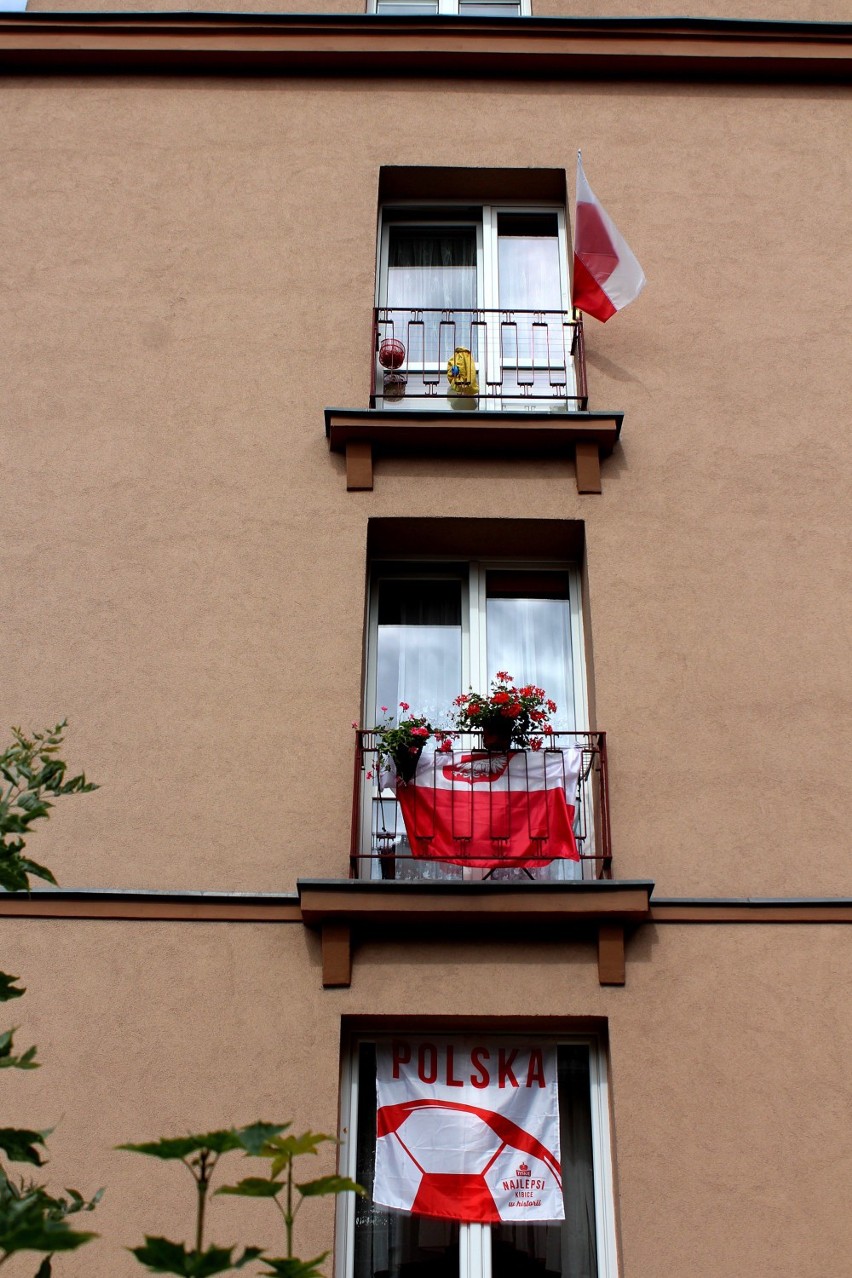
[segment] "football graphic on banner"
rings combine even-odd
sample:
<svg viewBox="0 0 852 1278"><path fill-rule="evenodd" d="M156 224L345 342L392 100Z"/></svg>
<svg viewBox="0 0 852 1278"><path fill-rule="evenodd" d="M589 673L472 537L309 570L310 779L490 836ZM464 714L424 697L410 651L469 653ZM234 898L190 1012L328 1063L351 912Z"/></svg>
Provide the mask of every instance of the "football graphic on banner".
<svg viewBox="0 0 852 1278"><path fill-rule="evenodd" d="M418 1214L474 1222L563 1220L564 1216L560 1159L556 1049L503 1040L405 1038L377 1049L377 1136L374 1199L378 1204Z"/></svg>

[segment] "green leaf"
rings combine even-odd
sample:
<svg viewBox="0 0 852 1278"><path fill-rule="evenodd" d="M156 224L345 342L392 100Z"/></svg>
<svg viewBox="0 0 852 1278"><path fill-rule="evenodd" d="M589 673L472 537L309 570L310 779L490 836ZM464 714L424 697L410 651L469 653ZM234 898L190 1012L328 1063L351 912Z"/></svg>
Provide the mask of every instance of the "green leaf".
<svg viewBox="0 0 852 1278"><path fill-rule="evenodd" d="M221 1154L242 1147L234 1129L224 1129L204 1134L192 1134L185 1137L162 1139L154 1142L128 1143L117 1146L117 1149L140 1153L164 1160L184 1160L192 1154L207 1151Z"/></svg>
<svg viewBox="0 0 852 1278"><path fill-rule="evenodd" d="M366 1194L366 1190L358 1183L348 1178L335 1175L328 1175L306 1183L297 1184L297 1188L303 1197L310 1197L339 1194L345 1192L353 1192L362 1196Z"/></svg>
<svg viewBox="0 0 852 1278"><path fill-rule="evenodd" d="M15 1029L0 1034L0 1068L39 1069L39 1062L35 1061L36 1047L32 1046L19 1056L12 1055L13 1037Z"/></svg>
<svg viewBox="0 0 852 1278"><path fill-rule="evenodd" d="M320 1145L327 1143L337 1143L335 1137L325 1134L306 1131L300 1135L296 1135L276 1138L268 1142L264 1151L266 1157L280 1156L291 1158L310 1153L316 1153Z"/></svg>
<svg viewBox="0 0 852 1278"><path fill-rule="evenodd" d="M51 1254L55 1252L73 1250L97 1235L92 1233L72 1230L64 1220L63 1200L53 1199L41 1186L24 1183L18 1187L5 1177L0 1182L0 1252L39 1251Z"/></svg>
<svg viewBox="0 0 852 1278"><path fill-rule="evenodd" d="M35 1146L45 1147L45 1138L49 1133L48 1131L40 1132L23 1129L1 1128L0 1133L0 1147L11 1161L28 1163L37 1166L43 1166L43 1160Z"/></svg>
<svg viewBox="0 0 852 1278"><path fill-rule="evenodd" d="M214 1245L203 1252L188 1250L182 1245L161 1237L146 1236L145 1246L129 1249L139 1262L155 1273L168 1273L180 1275L184 1278L208 1278L212 1275L240 1269L263 1254L260 1248L246 1248L241 1257L232 1257L235 1248L221 1248Z"/></svg>
<svg viewBox="0 0 852 1278"><path fill-rule="evenodd" d="M291 1125L290 1123L278 1124L271 1124L258 1121L244 1128L236 1130L235 1134L243 1147L249 1154L259 1155L266 1144L288 1129Z"/></svg>
<svg viewBox="0 0 852 1278"><path fill-rule="evenodd" d="M12 976L6 973L0 972L0 1002L8 1001L23 996L26 991L24 987L16 987L14 983L20 979L16 976Z"/></svg>
<svg viewBox="0 0 852 1278"><path fill-rule="evenodd" d="M52 1268L51 1263L52 1255L48 1255L42 1262L34 1278L52 1278Z"/></svg>
<svg viewBox="0 0 852 1278"><path fill-rule="evenodd" d="M285 1186L284 1182L256 1177L242 1179L237 1185L221 1187L215 1191L214 1195L233 1195L260 1198L274 1198Z"/></svg>
<svg viewBox="0 0 852 1278"><path fill-rule="evenodd" d="M296 1258L264 1258L263 1263L273 1267L266 1271L267 1275L273 1275L277 1278L324 1278L317 1266L327 1258L330 1252L326 1252L308 1261L302 1261Z"/></svg>

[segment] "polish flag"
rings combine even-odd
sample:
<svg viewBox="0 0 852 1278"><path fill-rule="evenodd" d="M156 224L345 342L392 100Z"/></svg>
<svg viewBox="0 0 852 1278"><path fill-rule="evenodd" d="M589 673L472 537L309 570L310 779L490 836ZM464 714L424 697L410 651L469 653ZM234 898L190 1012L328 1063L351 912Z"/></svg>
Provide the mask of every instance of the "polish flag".
<svg viewBox="0 0 852 1278"><path fill-rule="evenodd" d="M578 151L574 251L573 306L603 322L635 300L645 286L646 278L638 261L589 186L583 170L581 157Z"/></svg>
<svg viewBox="0 0 852 1278"><path fill-rule="evenodd" d="M422 754L411 782L399 782L392 764L382 778L382 786L396 791L413 856L482 868L494 868L504 865L543 866L558 858L580 861L573 830L577 785L583 756L580 746L563 749L524 750L505 753L441 751Z"/></svg>

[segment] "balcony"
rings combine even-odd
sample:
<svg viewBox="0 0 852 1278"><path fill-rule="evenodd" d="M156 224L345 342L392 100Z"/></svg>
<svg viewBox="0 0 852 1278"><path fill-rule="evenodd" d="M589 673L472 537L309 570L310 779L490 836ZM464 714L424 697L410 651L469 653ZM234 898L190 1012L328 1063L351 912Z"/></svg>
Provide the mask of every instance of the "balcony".
<svg viewBox="0 0 852 1278"><path fill-rule="evenodd" d="M602 492L600 458L611 453L620 436L623 413L588 410L582 321L563 311L455 310L381 308L374 311L370 357L370 408L326 408L325 425L330 451L345 454L347 491L370 491L374 484L374 460L377 455L426 454L482 458L543 456L574 459L577 491L583 495Z"/></svg>
<svg viewBox="0 0 852 1278"><path fill-rule="evenodd" d="M456 411L511 409L536 409L555 414L588 409L582 321L563 311L471 310L379 308L374 311L371 407L451 408ZM473 363L473 376L452 381L447 377L459 351L468 353Z"/></svg>
<svg viewBox="0 0 852 1278"><path fill-rule="evenodd" d="M606 740L604 732L554 732L552 746L511 756L532 779L559 773L577 784L559 787L573 811L573 839L578 859L565 858L565 831L541 829L541 808L521 812L531 846L525 859L506 859L506 831L497 802L493 830L478 824L471 842L469 819L474 770L477 792L485 797L485 810L501 788L489 775L503 771L503 798L512 767L506 756L481 749L474 735L455 741L449 754L424 755L402 801L377 783L377 743L375 733L357 731L349 879L299 879L300 914L306 927L320 934L322 979L325 988L346 988L351 984L354 954L365 946L375 959L376 945L439 944L445 954L448 946L527 938L531 944L594 943L597 951L598 979L603 986L626 983L626 939L649 916L653 881L612 879ZM449 827L455 828L458 844L440 859L429 857L424 845L435 831L406 827L399 813L404 803L411 818L411 793L438 767L453 774L467 765L469 785L461 785L460 809L441 827L444 841ZM473 846L482 854L483 841L493 849L493 867L465 863ZM512 785L513 797L523 796L524 787ZM443 793L457 791L453 777Z"/></svg>
<svg viewBox="0 0 852 1278"><path fill-rule="evenodd" d="M350 877L361 881L430 882L541 882L552 883L612 879L606 741L604 732L562 732L545 739L545 749L514 756L520 766L512 780L505 769L505 757L484 751L477 737L466 738L447 754L435 756L448 775L458 771L464 781L464 767L477 769L475 801L472 797L473 784L452 785L443 791L442 831L436 836L434 805L435 791L430 784L430 769L418 773L408 786L405 821L401 804L389 789L379 789L376 734L359 730L356 735ZM573 803L572 831L563 830L561 815L546 802L564 789L564 760L575 745L579 750L579 776L567 803ZM515 831L522 830L525 851L518 856ZM534 789L529 777L536 768L542 788ZM573 834L569 857L564 833ZM491 759L504 764L489 770ZM474 801L479 815L471 817ZM441 856L428 854L439 847Z"/></svg>

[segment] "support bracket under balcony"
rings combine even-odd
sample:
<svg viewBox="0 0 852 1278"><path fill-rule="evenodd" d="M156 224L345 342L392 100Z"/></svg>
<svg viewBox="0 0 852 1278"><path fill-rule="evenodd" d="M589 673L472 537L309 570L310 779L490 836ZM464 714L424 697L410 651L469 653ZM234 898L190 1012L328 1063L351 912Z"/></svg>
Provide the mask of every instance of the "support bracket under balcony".
<svg viewBox="0 0 852 1278"><path fill-rule="evenodd" d="M510 410L468 412L437 407L433 410L325 409L325 425L330 451L345 454L347 491L372 491L374 459L378 456L411 454L463 455L490 460L508 456L574 457L577 489L580 494L602 493L600 457L610 455L620 436L624 413L570 411L562 413Z"/></svg>
<svg viewBox="0 0 852 1278"><path fill-rule="evenodd" d="M625 939L631 929L648 920L653 882L592 880L569 882L407 882L340 880L300 880L298 886L302 920L306 927L321 932L322 980L324 988L347 988L351 982L354 951L360 938L373 942L403 938L406 942L482 938L528 937L537 941L588 940L596 945L599 984L617 986L626 984Z"/></svg>

